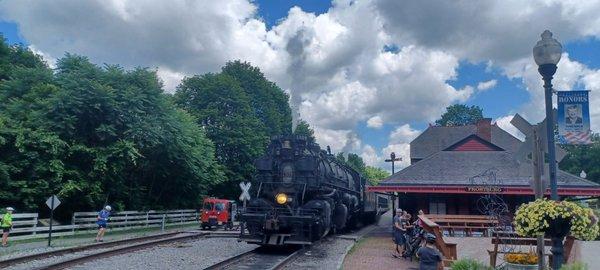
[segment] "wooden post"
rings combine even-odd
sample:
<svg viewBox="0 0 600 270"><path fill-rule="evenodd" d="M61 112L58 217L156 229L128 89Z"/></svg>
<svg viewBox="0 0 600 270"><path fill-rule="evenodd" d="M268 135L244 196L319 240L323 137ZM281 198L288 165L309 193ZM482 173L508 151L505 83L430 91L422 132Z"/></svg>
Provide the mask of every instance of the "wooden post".
<svg viewBox="0 0 600 270"><path fill-rule="evenodd" d="M34 218L34 223L33 230L34 228L33 235L36 235L37 229L38 218L37 214Z"/></svg>
<svg viewBox="0 0 600 270"><path fill-rule="evenodd" d="M149 211L147 211L146 214L146 227L149 226Z"/></svg>
<svg viewBox="0 0 600 270"><path fill-rule="evenodd" d="M544 164L543 151L541 148L541 144L540 139L538 134L537 125L533 129L533 148L532 155L534 171L533 174L534 187L535 195L536 199L543 198L544 191L541 176L543 173ZM545 257L544 236L537 236L537 241L538 270L545 270Z"/></svg>

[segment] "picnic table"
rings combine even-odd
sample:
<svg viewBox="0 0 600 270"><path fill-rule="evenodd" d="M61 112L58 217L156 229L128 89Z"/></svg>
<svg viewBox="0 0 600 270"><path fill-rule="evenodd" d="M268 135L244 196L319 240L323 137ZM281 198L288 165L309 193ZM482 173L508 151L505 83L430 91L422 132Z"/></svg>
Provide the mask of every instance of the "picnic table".
<svg viewBox="0 0 600 270"><path fill-rule="evenodd" d="M482 215L427 215L428 218L433 221L440 226L440 228L448 232L449 236L454 236L456 231L464 231L467 236L472 236L474 231L481 231L484 236L488 236L489 229L499 226L498 220L494 217Z"/></svg>
<svg viewBox="0 0 600 270"><path fill-rule="evenodd" d="M490 266L495 268L497 263L497 258L498 254L506 254L516 252L513 250L499 250L500 245L518 246L522 246L537 247L537 238L520 237L513 232L499 231L493 231L494 236L491 241L493 245L493 249L488 251L490 258ZM564 254L565 262L567 262L571 252L574 242L574 237L568 236L564 242ZM545 238L544 243L545 246L551 246L552 244L551 239ZM551 253L546 253L546 251L543 255L548 257L547 261L551 261Z"/></svg>

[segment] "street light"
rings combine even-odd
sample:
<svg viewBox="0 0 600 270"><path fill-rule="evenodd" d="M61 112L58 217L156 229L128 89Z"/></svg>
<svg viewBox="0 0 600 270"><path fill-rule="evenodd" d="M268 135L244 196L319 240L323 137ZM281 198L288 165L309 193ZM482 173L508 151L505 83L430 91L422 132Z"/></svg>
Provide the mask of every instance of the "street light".
<svg viewBox="0 0 600 270"><path fill-rule="evenodd" d="M552 34L549 30L545 30L541 35L541 40L537 42L533 49L534 60L538 66L538 70L542 77L544 82L546 114L549 163L549 173L551 193L551 200L558 200L556 173L557 167L555 153L554 130L554 125L552 101L552 86L551 81L557 69L557 64L560 60L562 52L562 45L556 39L552 38ZM560 269L563 261L563 247L562 238L556 237L552 237L552 250L553 257L552 269Z"/></svg>

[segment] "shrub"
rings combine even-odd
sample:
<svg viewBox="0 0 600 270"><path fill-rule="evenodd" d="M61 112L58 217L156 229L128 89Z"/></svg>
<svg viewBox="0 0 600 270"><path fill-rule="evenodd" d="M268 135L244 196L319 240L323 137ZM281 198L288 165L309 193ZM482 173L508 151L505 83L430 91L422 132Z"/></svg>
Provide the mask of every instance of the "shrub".
<svg viewBox="0 0 600 270"><path fill-rule="evenodd" d="M586 270L588 269L587 265L581 262L574 262L576 263L565 265L564 265L559 269L562 270Z"/></svg>
<svg viewBox="0 0 600 270"><path fill-rule="evenodd" d="M472 259L461 259L452 263L451 269L454 270L493 270L493 268L477 261Z"/></svg>

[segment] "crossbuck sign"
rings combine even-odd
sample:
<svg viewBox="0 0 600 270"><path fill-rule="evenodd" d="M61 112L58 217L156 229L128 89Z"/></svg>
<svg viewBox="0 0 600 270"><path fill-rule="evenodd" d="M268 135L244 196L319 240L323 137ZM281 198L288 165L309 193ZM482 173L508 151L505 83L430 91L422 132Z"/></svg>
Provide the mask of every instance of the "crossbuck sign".
<svg viewBox="0 0 600 270"><path fill-rule="evenodd" d="M251 185L250 181L245 183L240 183L239 185L242 191L241 195L239 196L239 200L242 201L249 201L251 197L250 196L249 192Z"/></svg>

